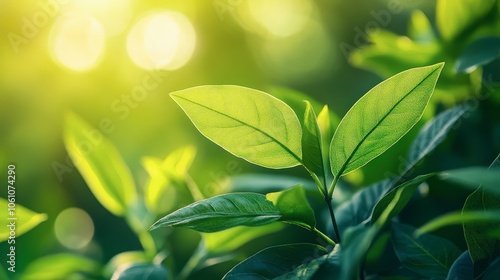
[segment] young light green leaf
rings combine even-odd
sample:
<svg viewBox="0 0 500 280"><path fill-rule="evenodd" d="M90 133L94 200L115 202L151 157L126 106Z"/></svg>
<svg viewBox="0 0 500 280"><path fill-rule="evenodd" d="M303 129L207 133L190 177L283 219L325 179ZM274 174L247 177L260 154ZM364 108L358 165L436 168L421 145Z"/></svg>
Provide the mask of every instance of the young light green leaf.
<svg viewBox="0 0 500 280"><path fill-rule="evenodd" d="M116 270L111 279L122 280L134 280L138 279L145 280L163 280L168 279L168 273L166 268L160 265L149 263L137 262L139 263L128 264L120 267Z"/></svg>
<svg viewBox="0 0 500 280"><path fill-rule="evenodd" d="M26 208L19 204L14 205L16 211L9 211L9 201L2 198L0 198L0 209L6 213L4 220L7 226L0 227L0 242L7 240L12 233L10 225L9 227L10 222L14 222L15 226L12 228L16 230L15 231L13 236L18 237L35 227L39 224L47 219L47 215L34 212ZM9 220L9 218L13 218L17 220Z"/></svg>
<svg viewBox="0 0 500 280"><path fill-rule="evenodd" d="M19 279L22 280L31 280L35 279L40 280L63 279L83 279L82 277L86 277L95 278L100 276L101 270L101 265L97 262L91 259L74 254L64 253L60 253L62 254L50 255L38 259L32 262L28 265Z"/></svg>
<svg viewBox="0 0 500 280"><path fill-rule="evenodd" d="M455 39L468 28L484 18L489 13L496 9L494 7L497 2L496 0L484 0L479 4L474 0L440 0L437 2L436 13L436 20L441 36L448 41Z"/></svg>
<svg viewBox="0 0 500 280"><path fill-rule="evenodd" d="M393 208L384 219L388 220L401 212L410 200L418 186L425 181L431 177L437 175L434 173L430 173L432 174L421 175L394 188L390 191L381 199L377 203L373 209L373 212L371 216L371 220L372 224L378 221L378 220L386 210L387 206L392 203L396 203Z"/></svg>
<svg viewBox="0 0 500 280"><path fill-rule="evenodd" d="M393 145L411 129L421 117L433 91L444 63L439 63L431 66L416 68L402 72L384 81L376 86L355 103L342 120L337 129L331 143L330 156L332 171L335 176L341 176L362 166L381 154Z"/></svg>
<svg viewBox="0 0 500 280"><path fill-rule="evenodd" d="M270 247L259 252L235 266L224 276L223 280L230 280L271 279L275 279L290 272L296 267L302 264L305 260L315 256L318 257L327 253L326 249L318 245L312 244L289 244Z"/></svg>
<svg viewBox="0 0 500 280"><path fill-rule="evenodd" d="M305 100L306 106L304 116L304 120L302 132L302 162L305 167L312 172L317 175L323 177L325 176L325 172L323 170L323 164L321 135L316 116L314 110L309 102Z"/></svg>
<svg viewBox="0 0 500 280"><path fill-rule="evenodd" d="M455 260L460 256L461 252L456 246L448 240L443 238L427 234L425 234L415 237L415 233L416 229L408 225L392 223L392 240L396 254L403 265L409 269L421 275L430 279L439 278L445 278L448 274L449 269Z"/></svg>
<svg viewBox="0 0 500 280"><path fill-rule="evenodd" d="M117 150L111 142L103 136L99 130L93 128L82 119L73 113L68 113L65 120L64 143L67 151L73 162L88 185L90 189L99 202L112 213L119 216L124 215L128 205L137 199L137 191L130 171Z"/></svg>
<svg viewBox="0 0 500 280"><path fill-rule="evenodd" d="M144 196L145 204L150 211L157 214L163 214L169 211L174 206L176 191L174 186L182 185L184 183L188 169L191 165L196 153L196 149L192 146L185 146L176 150L167 156L163 161L157 158L149 157L144 157L142 160L142 164L150 176L150 179L145 189ZM196 197L196 199L203 199L200 197Z"/></svg>
<svg viewBox="0 0 500 280"><path fill-rule="evenodd" d="M460 105L442 112L430 121L422 128L412 144L407 159L407 161L404 173L412 168L422 159L435 149L444 139L448 133L453 127L460 117L467 111L467 107Z"/></svg>
<svg viewBox="0 0 500 280"><path fill-rule="evenodd" d="M252 193L232 193L217 196L196 202L177 210L170 214L162 218L152 225L151 230L161 227L167 226L193 229L202 232L214 232L223 230L238 226L259 226L275 222L283 217L279 210L274 206L272 202L267 200L265 195Z"/></svg>
<svg viewBox="0 0 500 280"><path fill-rule="evenodd" d="M461 212L452 212L438 217L433 219L420 227L416 233L417 234L421 234L431 232L446 226L453 225L463 224L465 228L465 226L470 224L474 224L478 225L481 224L484 226L488 225L488 227L484 227L480 234L484 236L489 231L495 230L495 227L492 226L492 223L500 223L500 210L479 211L468 211L464 210ZM497 229L500 229L500 228L497 224Z"/></svg>
<svg viewBox="0 0 500 280"><path fill-rule="evenodd" d="M455 66L455 71L458 73L466 72L464 73L470 73L479 67L491 62L500 56L500 37L485 37L477 40L472 43L466 47L460 56L457 60Z"/></svg>
<svg viewBox="0 0 500 280"><path fill-rule="evenodd" d="M408 34L410 38L416 42L424 44L428 44L432 43L436 41L436 36L434 32L433 28L429 20L424 13L420 10L416 10L412 12L410 24L408 30Z"/></svg>
<svg viewBox="0 0 500 280"><path fill-rule="evenodd" d="M270 193L266 195L266 199L272 202L277 209L278 209L282 216L279 220L289 223L305 226L309 228L315 228L316 222L313 209L310 206L306 198L304 190L301 186L297 186L286 190L279 192Z"/></svg>
<svg viewBox="0 0 500 280"><path fill-rule="evenodd" d="M455 280L463 278L464 279L474 279L473 274L473 264L470 258L468 249L466 251L461 254L454 262L450 269L448 274L446 278L446 280Z"/></svg>
<svg viewBox="0 0 500 280"><path fill-rule="evenodd" d="M300 124L293 110L285 103L266 93L253 89L236 86L201 86L171 93L171 97L178 103L201 133L212 141L233 154L255 164L270 168L288 168L300 164L302 155L301 142L302 133Z"/></svg>
<svg viewBox="0 0 500 280"><path fill-rule="evenodd" d="M283 228L283 224L279 223L270 224L258 227L236 227L232 228L222 231L214 233L202 233L202 237L204 241L204 245L207 251L210 253L232 252L240 247L245 244L253 240L258 238L278 231Z"/></svg>

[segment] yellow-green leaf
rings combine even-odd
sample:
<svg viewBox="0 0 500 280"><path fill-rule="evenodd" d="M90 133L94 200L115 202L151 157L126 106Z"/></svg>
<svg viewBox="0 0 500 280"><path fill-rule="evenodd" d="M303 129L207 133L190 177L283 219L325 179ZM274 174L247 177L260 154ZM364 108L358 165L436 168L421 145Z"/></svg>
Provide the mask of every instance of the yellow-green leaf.
<svg viewBox="0 0 500 280"><path fill-rule="evenodd" d="M16 203L15 206L15 210L9 210L9 201L2 198L0 198L0 210L2 213L6 213L4 221L7 224L1 227L0 228L0 242L8 239L11 234L11 229L9 226L11 222L16 224L13 228L15 233L13 236L17 238L21 235L27 232L39 224L47 219L47 215L42 213L37 213L30 210Z"/></svg>

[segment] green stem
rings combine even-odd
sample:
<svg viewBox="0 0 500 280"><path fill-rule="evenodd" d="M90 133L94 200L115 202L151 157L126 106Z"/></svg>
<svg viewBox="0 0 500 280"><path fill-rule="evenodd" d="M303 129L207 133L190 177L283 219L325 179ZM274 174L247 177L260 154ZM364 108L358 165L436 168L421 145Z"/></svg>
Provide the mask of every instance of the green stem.
<svg viewBox="0 0 500 280"><path fill-rule="evenodd" d="M207 253L203 245L203 242L200 242L198 247L184 266L182 270L179 274L177 278L178 279L182 280L187 278L205 259L207 257Z"/></svg>
<svg viewBox="0 0 500 280"><path fill-rule="evenodd" d="M329 196L325 197L325 201L327 204L329 211L336 238L337 243L341 243L341 238L340 234L333 209L331 202L333 196L333 192L338 181L340 177L341 176L335 176L333 181L328 190L328 195Z"/></svg>
<svg viewBox="0 0 500 280"><path fill-rule="evenodd" d="M336 244L335 242L322 232L321 231L314 227L311 230L316 234L323 239L328 243L333 246L337 245Z"/></svg>
<svg viewBox="0 0 500 280"><path fill-rule="evenodd" d="M188 173L185 174L185 179L186 185L192 196L195 201L203 200L205 198L203 194L201 193L197 184L196 183Z"/></svg>
<svg viewBox="0 0 500 280"><path fill-rule="evenodd" d="M146 231L137 232L139 240L144 250L146 255L149 259L153 259L157 253L157 251L155 243L150 233Z"/></svg>

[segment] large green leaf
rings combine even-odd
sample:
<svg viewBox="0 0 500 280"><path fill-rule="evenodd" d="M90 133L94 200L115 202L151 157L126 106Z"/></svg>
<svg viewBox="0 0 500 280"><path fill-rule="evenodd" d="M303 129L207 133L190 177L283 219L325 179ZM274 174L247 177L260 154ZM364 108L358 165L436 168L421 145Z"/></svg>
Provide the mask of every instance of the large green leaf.
<svg viewBox="0 0 500 280"><path fill-rule="evenodd" d="M248 228L250 227L236 227L224 230L219 232L213 233L202 233L202 237L204 241L204 245L207 251L211 253L232 252L247 243L253 240L266 235L276 232L283 228L283 224L277 223L272 223L272 224L256 227Z"/></svg>
<svg viewBox="0 0 500 280"><path fill-rule="evenodd" d="M302 133L300 124L293 110L285 103L266 93L257 90L236 86L201 86L171 93L171 96L185 112L200 132L215 143L235 155L255 164L270 168L283 168L292 167L300 164L302 155L301 142Z"/></svg>
<svg viewBox="0 0 500 280"><path fill-rule="evenodd" d="M421 130L411 146L407 159L405 171L409 170L422 159L435 149L439 145L461 116L467 111L467 107L460 105L442 112L426 124Z"/></svg>
<svg viewBox="0 0 500 280"><path fill-rule="evenodd" d="M61 254L51 255L40 258L30 263L26 268L19 280L31 280L35 279L40 280L67 279L83 279L84 276L91 279L96 278L101 274L101 265L97 262L91 259L74 254L62 253Z"/></svg>
<svg viewBox="0 0 500 280"><path fill-rule="evenodd" d="M463 212L478 211L483 212L481 216L486 216L487 212L494 211L500 211L500 194L499 190L500 182L500 153L488 169L464 170L458 174L458 179L462 182L466 182L473 186L475 180L477 188L472 194L467 197L463 207ZM498 220L487 223L482 223L478 220L463 224L464 235L470 254L472 260L474 264L474 270L475 274L483 272L486 268L498 249L499 244L497 240L485 234L488 230L500 228L500 221ZM495 191L494 193L489 191Z"/></svg>
<svg viewBox="0 0 500 280"><path fill-rule="evenodd" d="M305 226L309 228L314 228L316 223L313 209L309 205L305 195L304 189L300 186L297 186L293 188L279 192L270 193L266 195L266 199L272 202L277 209L278 209L282 216L279 220L289 223Z"/></svg>
<svg viewBox="0 0 500 280"><path fill-rule="evenodd" d="M314 110L309 102L305 100L306 106L304 116L304 120L302 132L302 162L305 167L316 175L324 177L323 165L322 146L322 142L320 130Z"/></svg>
<svg viewBox="0 0 500 280"><path fill-rule="evenodd" d="M335 176L341 176L364 165L385 151L393 145L411 129L421 117L432 94L443 63L430 66L411 69L400 73L384 81L376 86L355 103L342 120L337 129L331 143L330 156L332 167L332 171Z"/></svg>
<svg viewBox="0 0 500 280"><path fill-rule="evenodd" d="M445 40L452 40L456 38L467 29L474 25L493 9L493 8L497 2L496 0L485 0L478 2L475 0L441 0L437 1L436 16L437 25L441 35Z"/></svg>
<svg viewBox="0 0 500 280"><path fill-rule="evenodd" d="M427 234L420 235L416 238L415 233L416 229L408 225L392 223L392 240L396 254L403 265L409 269L429 279L440 278L445 278L448 274L448 272L453 263L459 256L461 252L456 246L448 240L440 237Z"/></svg>
<svg viewBox="0 0 500 280"><path fill-rule="evenodd" d="M0 197L0 211L6 215L1 215L5 223L4 226L0 227L0 242L7 240L9 238L11 231L9 223L15 223L15 232L14 237L18 237L35 227L39 224L47 219L47 215L42 213L37 213L30 210L26 208L19 204L15 204L15 210L11 211L9 208L9 201L8 201Z"/></svg>
<svg viewBox="0 0 500 280"><path fill-rule="evenodd" d="M144 263L140 262L138 263L128 264L121 267L113 274L112 279L121 280L134 280L138 279L145 280L164 280L168 279L168 273L165 267L159 265L148 263Z"/></svg>
<svg viewBox="0 0 500 280"><path fill-rule="evenodd" d="M472 43L466 47L460 56L457 60L455 66L455 71L459 73L465 72L469 73L475 70L476 68L491 62L500 56L500 37L485 37L477 40Z"/></svg>
<svg viewBox="0 0 500 280"><path fill-rule="evenodd" d="M66 149L73 162L85 180L93 194L102 205L115 215L124 215L128 205L134 202L137 198L137 191L130 171L117 150L111 142L105 138L103 134L98 130L93 128L82 119L73 113L67 113L66 118L64 137L64 141Z"/></svg>
<svg viewBox="0 0 500 280"><path fill-rule="evenodd" d="M373 212L371 218L371 222L374 223L379 219L386 210L388 205L392 203L395 204L392 210L388 214L386 218L387 220L395 216L401 212L410 200L418 186L426 180L435 175L435 173L430 173L432 174L421 175L396 187L390 191L379 200L373 209Z"/></svg>
<svg viewBox="0 0 500 280"><path fill-rule="evenodd" d="M237 226L258 226L268 224L281 219L282 215L277 207L275 207L271 201L267 200L265 195L252 193L234 193L230 194L225 194L196 202L175 211L157 221L151 228L151 230L161 227L166 226L188 228L203 232L214 232L219 231Z"/></svg>
<svg viewBox="0 0 500 280"><path fill-rule="evenodd" d="M275 279L288 273L294 270L296 267L313 258L322 256L327 252L323 247L313 244L290 244L288 245L282 245L266 248L240 263L230 270L223 278L225 280L236 279L234 280L267 279Z"/></svg>

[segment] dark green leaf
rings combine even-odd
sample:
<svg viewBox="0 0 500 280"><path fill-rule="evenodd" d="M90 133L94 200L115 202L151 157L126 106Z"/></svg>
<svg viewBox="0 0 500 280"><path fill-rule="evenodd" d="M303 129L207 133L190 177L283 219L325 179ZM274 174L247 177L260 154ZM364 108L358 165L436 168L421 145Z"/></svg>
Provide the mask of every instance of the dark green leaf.
<svg viewBox="0 0 500 280"><path fill-rule="evenodd" d="M85 276L91 279L100 275L101 269L100 264L93 260L78 255L66 253L60 253L62 254L51 255L40 258L30 263L26 268L20 279L23 280L31 280L35 279L40 280L67 279L78 276L82 277Z"/></svg>
<svg viewBox="0 0 500 280"><path fill-rule="evenodd" d="M481 185L484 191L491 194L500 195L500 188L498 187L500 184L500 169L489 169L482 167L470 167L466 168L451 170L443 172L440 175L441 179L448 180L456 183L464 187L472 189L476 189Z"/></svg>
<svg viewBox="0 0 500 280"><path fill-rule="evenodd" d="M316 277L316 272L327 262L328 258L329 255L324 255L320 257L312 260L312 261L302 264L296 268L289 272L280 276L280 277L275 278L276 280L281 279L296 279L307 280L312 279L315 275Z"/></svg>
<svg viewBox="0 0 500 280"><path fill-rule="evenodd" d="M228 280L233 279L237 280L264 279L275 279L292 271L297 267L309 261L313 258L317 258L323 255L327 252L323 247L313 244L291 244L289 245L281 245L267 248L259 252L235 266L225 275L223 279Z"/></svg>
<svg viewBox="0 0 500 280"><path fill-rule="evenodd" d="M431 66L416 68L402 72L384 81L376 86L355 103L342 120L337 129L331 143L330 156L334 176L341 176L364 165L381 154L393 145L411 129L421 117L433 91L444 63L439 63Z"/></svg>
<svg viewBox="0 0 500 280"><path fill-rule="evenodd" d="M386 179L360 190L351 198L342 204L335 210L338 226L341 233L349 227L357 225L362 223L368 219L373 211L373 209L378 201L382 198L391 185L390 179Z"/></svg>
<svg viewBox="0 0 500 280"><path fill-rule="evenodd" d="M371 226L357 225L357 226L348 228L344 234L340 253L342 260L349 260L347 261L341 261L341 273L338 279L345 280L353 279L369 249L379 230L378 226Z"/></svg>
<svg viewBox="0 0 500 280"><path fill-rule="evenodd" d="M125 265L121 267L113 274L112 279L121 280L135 280L139 279L144 280L164 280L168 279L168 273L165 267L149 263L136 263L132 264Z"/></svg>
<svg viewBox="0 0 500 280"><path fill-rule="evenodd" d="M302 155L301 142L302 133L300 124L294 112L287 104L268 94L257 90L236 86L201 86L171 93L171 96L185 112L200 132L205 136L231 153L252 163L271 168L283 168L292 167L300 164Z"/></svg>
<svg viewBox="0 0 500 280"><path fill-rule="evenodd" d="M444 139L445 137L458 120L468 109L464 106L460 105L443 112L438 115L426 124L421 130L412 144L408 155L407 164L405 168L406 171L410 170L413 166L435 149Z"/></svg>
<svg viewBox="0 0 500 280"><path fill-rule="evenodd" d="M473 278L473 264L470 258L469 251L465 251L455 260L451 267L447 276L446 280L472 280Z"/></svg>
<svg viewBox="0 0 500 280"><path fill-rule="evenodd" d="M302 132L302 162L305 167L316 175L324 177L323 165L322 148L321 135L317 120L316 115L311 105L308 101L305 101L306 105L304 116L304 120Z"/></svg>
<svg viewBox="0 0 500 280"><path fill-rule="evenodd" d="M303 188L301 186L297 186L280 192L270 193L265 196L267 200L271 201L278 210L282 216L279 220L285 222L313 228L315 227L316 222L313 209L309 205L304 192Z"/></svg>
<svg viewBox="0 0 500 280"><path fill-rule="evenodd" d="M452 243L446 239L428 234L425 234L415 237L415 233L416 229L408 225L392 223L392 240L396 254L403 265L409 269L421 275L430 278L445 278L448 274L449 269L453 263L459 256L462 252Z"/></svg>
<svg viewBox="0 0 500 280"><path fill-rule="evenodd" d="M491 262L485 271L483 275L483 280L497 280L499 275L500 275L500 258L497 258Z"/></svg>
<svg viewBox="0 0 500 280"><path fill-rule="evenodd" d="M485 37L475 41L466 47L459 58L457 60L455 66L455 71L459 73L465 72L470 73L478 67L482 66L491 62L500 56L500 37Z"/></svg>
<svg viewBox="0 0 500 280"><path fill-rule="evenodd" d="M175 211L157 221L151 228L151 230L161 227L167 226L193 229L202 232L214 232L223 230L238 226L258 226L268 224L281 219L282 215L277 207L275 207L272 202L267 200L265 195L252 193L234 193L230 194L225 194L196 202Z"/></svg>
<svg viewBox="0 0 500 280"><path fill-rule="evenodd" d="M410 200L418 186L426 180L431 177L435 175L435 173L428 174L419 176L396 187L390 191L375 205L371 218L371 222L374 223L382 216L382 214L390 203L394 203L394 207L388 214L384 219L388 220L393 217L400 213Z"/></svg>
<svg viewBox="0 0 500 280"><path fill-rule="evenodd" d="M73 113L69 113L66 117L66 121L64 135L64 141L66 149L73 162L85 180L93 194L102 205L115 215L124 215L129 204L134 202L137 198L137 191L130 170L113 144L103 136L99 130L93 128L82 119Z"/></svg>
<svg viewBox="0 0 500 280"><path fill-rule="evenodd" d="M492 10L497 2L496 0L484 0L479 3L475 0L440 0L437 2L436 17L437 25L442 37L447 41L454 39L461 34L461 33L481 19Z"/></svg>
<svg viewBox="0 0 500 280"><path fill-rule="evenodd" d="M228 191L233 192L251 192L266 193L280 191L290 188L291 186L302 185L307 192L317 192L317 187L313 181L298 177L283 175L259 174L253 174L249 173L249 174L236 175L229 178L228 183Z"/></svg>

